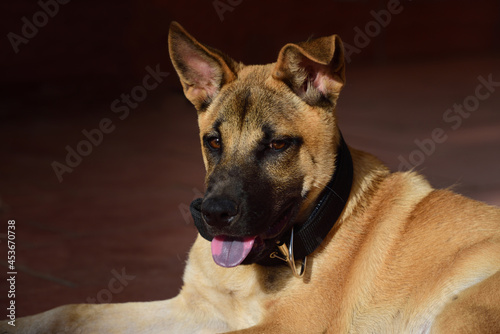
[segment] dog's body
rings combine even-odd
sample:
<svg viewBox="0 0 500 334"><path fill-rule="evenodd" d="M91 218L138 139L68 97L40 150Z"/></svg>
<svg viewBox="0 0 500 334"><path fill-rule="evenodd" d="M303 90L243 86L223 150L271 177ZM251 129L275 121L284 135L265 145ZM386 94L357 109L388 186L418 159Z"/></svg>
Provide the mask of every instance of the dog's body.
<svg viewBox="0 0 500 334"><path fill-rule="evenodd" d="M17 320L15 329L20 333L216 333L232 331L244 333L500 333L500 209L480 203L445 190L435 190L417 173L391 173L373 156L350 148L353 169L352 186L341 215L316 249L308 256L303 276L295 277L286 265L259 265L271 254L280 238L307 219L324 192L332 191L326 185L339 168L338 148L342 139L336 121L334 111L339 92L345 81L341 41L335 35L298 44L289 44L282 49L277 63L261 66L245 66L235 62L221 53L198 43L177 24L172 24L169 38L170 53L187 97L197 107L204 160L207 171L207 190L201 208L205 236L198 237L190 252L184 276L184 286L178 296L170 300L146 303L65 306L38 315ZM15 332L14 327L1 324L3 330Z"/></svg>

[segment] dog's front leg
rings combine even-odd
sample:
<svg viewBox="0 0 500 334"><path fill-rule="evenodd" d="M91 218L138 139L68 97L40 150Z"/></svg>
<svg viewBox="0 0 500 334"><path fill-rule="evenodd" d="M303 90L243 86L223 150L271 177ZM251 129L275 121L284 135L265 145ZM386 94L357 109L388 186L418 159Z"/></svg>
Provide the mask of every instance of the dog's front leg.
<svg viewBox="0 0 500 334"><path fill-rule="evenodd" d="M275 322L270 322L257 325L246 329L235 331L228 332L224 334L291 334L316 333L323 333L326 331L309 328L302 326L296 327L281 323L279 320Z"/></svg>
<svg viewBox="0 0 500 334"><path fill-rule="evenodd" d="M254 326L239 330L227 332L224 334L280 334L327 333L328 331L328 324L323 321L308 316L304 314L290 314L289 310L280 309L268 314L262 322ZM294 310L302 304L298 303L293 306ZM342 331L337 332L342 334Z"/></svg>
<svg viewBox="0 0 500 334"><path fill-rule="evenodd" d="M107 304L87 304L62 306L43 313L18 319L15 322L15 327L5 322L0 323L0 333L5 334L44 334L48 333L57 334L118 333L122 334L131 333L150 333L209 334L225 332L229 330L223 321L219 321L210 314L187 303L181 294L171 300L139 303Z"/></svg>

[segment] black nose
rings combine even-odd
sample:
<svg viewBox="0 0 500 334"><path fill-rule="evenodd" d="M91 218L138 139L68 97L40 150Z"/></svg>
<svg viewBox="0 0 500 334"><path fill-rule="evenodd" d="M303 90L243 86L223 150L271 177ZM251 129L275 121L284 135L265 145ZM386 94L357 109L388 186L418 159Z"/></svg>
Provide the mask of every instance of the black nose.
<svg viewBox="0 0 500 334"><path fill-rule="evenodd" d="M205 200L204 200L201 207L201 211L204 219L207 224L214 227L223 227L228 225L234 218L238 212L238 208L237 204L233 201L225 198L210 198Z"/></svg>

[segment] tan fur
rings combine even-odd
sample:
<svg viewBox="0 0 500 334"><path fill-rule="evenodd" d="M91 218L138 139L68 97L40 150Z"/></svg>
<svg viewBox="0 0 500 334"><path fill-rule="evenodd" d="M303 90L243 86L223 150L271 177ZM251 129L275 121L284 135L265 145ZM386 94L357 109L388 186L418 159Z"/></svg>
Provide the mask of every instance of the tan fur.
<svg viewBox="0 0 500 334"><path fill-rule="evenodd" d="M500 209L461 196L447 190L435 190L417 172L391 173L377 158L350 147L354 168L354 178L350 197L342 215L319 248L308 257L308 266L303 278L295 278L287 266L267 267L251 264L228 269L217 266L212 259L209 242L199 236L191 249L184 274L184 285L179 295L171 300L146 303L66 306L17 321L16 333L270 333L500 333ZM275 187L285 187L294 173L303 175L302 192L308 194L301 206L298 219L305 219L332 175L339 135L334 109L339 92L345 80L340 40L334 36L297 44L289 44L282 49L277 63L259 66L243 66L215 50L199 44L175 22L171 29L170 52L187 96L197 108L202 146L203 135L213 130L214 122L223 117L219 130L225 140L225 154L217 165L226 168L247 164L250 147L257 145L261 134L257 125L265 117L279 132L303 137L304 141L293 161L277 162L266 167L273 180L283 180ZM184 43L194 47L187 52L198 60L207 62L215 68L208 69L197 63L206 76L198 80L180 66ZM259 108L243 114L242 98L245 92L258 101ZM318 76L305 89L303 83L307 78L303 63L315 65ZM216 167L205 149L204 160L208 178ZM286 112L275 112L277 101ZM1 330L12 331L11 327L1 323Z"/></svg>

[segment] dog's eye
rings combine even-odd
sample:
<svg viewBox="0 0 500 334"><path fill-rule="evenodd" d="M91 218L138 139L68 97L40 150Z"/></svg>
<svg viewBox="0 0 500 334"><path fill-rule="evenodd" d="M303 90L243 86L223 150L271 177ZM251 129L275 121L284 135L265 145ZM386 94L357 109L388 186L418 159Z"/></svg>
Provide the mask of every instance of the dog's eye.
<svg viewBox="0 0 500 334"><path fill-rule="evenodd" d="M289 142L285 140L275 140L270 143L270 148L274 150L275 151L282 151L286 149L289 145Z"/></svg>
<svg viewBox="0 0 500 334"><path fill-rule="evenodd" d="M220 150L221 148L221 142L220 138L216 137L212 137L207 140L207 142L210 148L214 150Z"/></svg>

